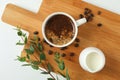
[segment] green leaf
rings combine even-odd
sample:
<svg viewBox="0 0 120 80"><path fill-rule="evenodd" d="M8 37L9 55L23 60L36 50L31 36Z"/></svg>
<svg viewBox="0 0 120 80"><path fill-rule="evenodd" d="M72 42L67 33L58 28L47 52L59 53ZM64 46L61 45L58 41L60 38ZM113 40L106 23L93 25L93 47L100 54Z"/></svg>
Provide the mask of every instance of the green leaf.
<svg viewBox="0 0 120 80"><path fill-rule="evenodd" d="M21 62L25 62L26 61L26 57L22 57L16 56L18 57L17 60L19 60Z"/></svg>
<svg viewBox="0 0 120 80"><path fill-rule="evenodd" d="M50 73L43 71L45 72L41 72L41 74L48 74Z"/></svg>
<svg viewBox="0 0 120 80"><path fill-rule="evenodd" d="M37 65L31 65L31 66L33 69L38 70L39 68L39 66Z"/></svg>
<svg viewBox="0 0 120 80"><path fill-rule="evenodd" d="M24 43L21 43L19 39L19 42L16 43L16 45L24 45Z"/></svg>
<svg viewBox="0 0 120 80"><path fill-rule="evenodd" d="M34 37L34 41L38 41L38 38L35 34Z"/></svg>
<svg viewBox="0 0 120 80"><path fill-rule="evenodd" d="M26 37L26 33L25 33L21 35L24 37Z"/></svg>
<svg viewBox="0 0 120 80"><path fill-rule="evenodd" d="M47 67L50 73L52 70L53 72L51 64L49 63L48 62Z"/></svg>
<svg viewBox="0 0 120 80"><path fill-rule="evenodd" d="M24 43L17 42L16 45L24 45Z"/></svg>
<svg viewBox="0 0 120 80"><path fill-rule="evenodd" d="M31 64L24 64L21 66L31 66Z"/></svg>
<svg viewBox="0 0 120 80"><path fill-rule="evenodd" d="M47 78L47 80L55 80L52 78Z"/></svg>
<svg viewBox="0 0 120 80"><path fill-rule="evenodd" d="M34 52L34 48L31 44L29 49L25 49L26 53L29 54L33 54Z"/></svg>
<svg viewBox="0 0 120 80"><path fill-rule="evenodd" d="M66 69L66 80L70 80L70 77L68 73L68 69Z"/></svg>
<svg viewBox="0 0 120 80"><path fill-rule="evenodd" d="M33 52L29 49L25 49L26 53L29 54L33 54Z"/></svg>
<svg viewBox="0 0 120 80"><path fill-rule="evenodd" d="M27 42L27 37L25 37L24 44L28 43Z"/></svg>
<svg viewBox="0 0 120 80"><path fill-rule="evenodd" d="M55 56L55 59L59 59L60 57L60 53L56 52L54 56Z"/></svg>
<svg viewBox="0 0 120 80"><path fill-rule="evenodd" d="M40 56L40 60L46 60L46 57L44 53L41 53Z"/></svg>
<svg viewBox="0 0 120 80"><path fill-rule="evenodd" d="M31 63L34 65L39 65L41 63L38 61L32 61Z"/></svg>
<svg viewBox="0 0 120 80"><path fill-rule="evenodd" d="M42 51L43 49L42 45L39 43L38 42L38 47L39 51Z"/></svg>
<svg viewBox="0 0 120 80"><path fill-rule="evenodd" d="M58 66L60 70L64 70L65 68L65 66L64 61L60 61L60 64L59 62Z"/></svg>
<svg viewBox="0 0 120 80"><path fill-rule="evenodd" d="M22 36L22 31L20 29L17 33L18 36Z"/></svg>
<svg viewBox="0 0 120 80"><path fill-rule="evenodd" d="M31 44L30 47L31 48L29 48L32 53L34 53L34 48Z"/></svg>
<svg viewBox="0 0 120 80"><path fill-rule="evenodd" d="M30 59L30 57L28 53L27 55L27 59Z"/></svg>
<svg viewBox="0 0 120 80"><path fill-rule="evenodd" d="M53 59L59 64L60 63L59 59L55 59L57 58Z"/></svg>
<svg viewBox="0 0 120 80"><path fill-rule="evenodd" d="M59 74L65 78L66 76L62 73L58 71L57 71Z"/></svg>

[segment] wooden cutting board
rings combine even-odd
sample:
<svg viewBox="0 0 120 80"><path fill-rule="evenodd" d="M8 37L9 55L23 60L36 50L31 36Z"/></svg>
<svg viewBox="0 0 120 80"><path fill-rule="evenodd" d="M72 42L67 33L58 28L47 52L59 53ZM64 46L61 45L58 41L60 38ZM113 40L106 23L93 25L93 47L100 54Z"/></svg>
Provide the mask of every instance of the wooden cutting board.
<svg viewBox="0 0 120 80"><path fill-rule="evenodd" d="M120 76L120 15L118 15L116 14L95 6L81 1L82 0L43 0L42 4L38 13L36 14L21 8L12 4L8 4L5 9L3 16L2 15L2 20L7 23L15 26L19 25L23 28L22 29L29 31L30 35L29 38L32 36L34 31L38 30L40 34L39 35L42 39L41 27L42 23L47 16L51 13L60 11L65 12L69 14L75 18L76 20L79 19L79 14L83 12L86 7L91 9L93 12L95 16L92 22L87 23L79 27L78 37L80 40L80 46L77 48L74 47L75 41L72 45L68 46L68 49L63 51L58 48L52 48L48 46L50 45L44 44L45 48L45 52L50 62L53 63L55 70L59 70L58 69L56 66L56 64L53 59L53 55L48 55L47 52L48 50L52 50L57 51L61 53L65 52L67 56L64 58L63 58L68 69L71 77L71 80L119 80ZM98 48L102 50L105 54L106 58L106 64L103 70L97 73L93 74L90 73L85 71L80 67L78 58L81 51L82 50L87 47L90 47L88 46L93 46ZM69 56L71 52L75 52L75 56L71 57ZM98 23L102 23L103 25L102 27L98 27L97 24ZM97 12L100 11L103 13L101 15L97 15ZM25 54L23 50L22 55L23 57ZM38 57L37 55L36 53L36 57ZM27 46L28 45L24 46L27 47Z"/></svg>

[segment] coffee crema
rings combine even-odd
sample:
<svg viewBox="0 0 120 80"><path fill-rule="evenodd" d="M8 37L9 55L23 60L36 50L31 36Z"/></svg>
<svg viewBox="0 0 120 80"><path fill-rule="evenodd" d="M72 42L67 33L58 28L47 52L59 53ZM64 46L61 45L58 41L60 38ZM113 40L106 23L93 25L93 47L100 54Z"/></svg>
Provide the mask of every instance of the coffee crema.
<svg viewBox="0 0 120 80"><path fill-rule="evenodd" d="M48 40L52 43L58 45L62 45L66 44L71 41L74 35L75 31L74 32L75 28L74 30L75 27L73 21L68 17L64 15L60 14L56 15L50 18L47 22L45 26L45 34Z"/></svg>

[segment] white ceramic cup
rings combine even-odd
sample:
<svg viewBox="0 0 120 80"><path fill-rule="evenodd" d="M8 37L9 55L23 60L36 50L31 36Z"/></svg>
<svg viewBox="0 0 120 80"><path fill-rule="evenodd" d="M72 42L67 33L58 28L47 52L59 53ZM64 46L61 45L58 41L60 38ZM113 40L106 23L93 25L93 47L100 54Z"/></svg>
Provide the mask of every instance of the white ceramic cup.
<svg viewBox="0 0 120 80"><path fill-rule="evenodd" d="M82 24L86 23L86 18L83 18L76 21L75 20L73 17L66 13L62 12L57 12L50 14L44 21L42 25L42 31L43 37L47 43L55 47L64 47L69 45L74 41L77 36L78 32L78 26L82 25ZM65 15L66 16L73 21L74 25L73 27L75 27L74 30L75 28L75 33L72 39L72 40L67 43L62 45L58 45L54 44L48 40L45 34L45 28L48 21L50 19L54 16L56 15Z"/></svg>
<svg viewBox="0 0 120 80"><path fill-rule="evenodd" d="M105 64L105 57L103 53L100 49L93 47L89 47L87 48L86 48L80 53L79 60L81 67L85 70L91 73L95 73L103 69L103 68Z"/></svg>

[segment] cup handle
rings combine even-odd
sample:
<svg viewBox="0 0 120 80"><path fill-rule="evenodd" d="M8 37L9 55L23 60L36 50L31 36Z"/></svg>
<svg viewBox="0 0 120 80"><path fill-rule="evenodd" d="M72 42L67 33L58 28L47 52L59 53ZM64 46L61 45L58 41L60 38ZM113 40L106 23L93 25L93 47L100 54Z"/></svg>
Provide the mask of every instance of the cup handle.
<svg viewBox="0 0 120 80"><path fill-rule="evenodd" d="M76 23L78 27L83 24L87 22L86 18L84 18L76 20Z"/></svg>

